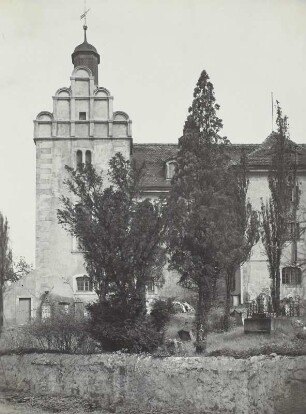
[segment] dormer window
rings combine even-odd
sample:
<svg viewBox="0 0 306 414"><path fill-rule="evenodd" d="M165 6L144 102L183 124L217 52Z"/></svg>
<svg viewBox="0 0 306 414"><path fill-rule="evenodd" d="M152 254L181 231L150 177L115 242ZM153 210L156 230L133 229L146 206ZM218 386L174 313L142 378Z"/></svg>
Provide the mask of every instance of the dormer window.
<svg viewBox="0 0 306 414"><path fill-rule="evenodd" d="M86 112L79 112L79 120L83 120L82 121L86 120Z"/></svg>
<svg viewBox="0 0 306 414"><path fill-rule="evenodd" d="M85 275L84 276L76 278L77 286L77 291L80 292L92 292L93 290L93 284L89 277Z"/></svg>
<svg viewBox="0 0 306 414"><path fill-rule="evenodd" d="M171 160L167 162L166 163L166 179L171 180L173 177L174 176L177 165L177 162L175 160Z"/></svg>

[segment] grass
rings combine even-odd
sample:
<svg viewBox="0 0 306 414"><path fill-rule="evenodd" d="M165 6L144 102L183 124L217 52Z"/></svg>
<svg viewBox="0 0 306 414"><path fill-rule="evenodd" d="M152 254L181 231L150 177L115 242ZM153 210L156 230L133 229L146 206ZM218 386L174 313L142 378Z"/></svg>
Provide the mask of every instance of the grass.
<svg viewBox="0 0 306 414"><path fill-rule="evenodd" d="M289 355L293 356L298 355L306 355L306 340L297 338L298 331L290 330L286 332L280 330L272 332L269 334L258 334L254 333L250 334L244 334L243 327L238 327L231 331L219 334L213 333L208 336L208 340L206 354L208 356L218 356L222 355L227 356L231 356L237 358L245 358L257 355L268 355L274 353L280 355Z"/></svg>
<svg viewBox="0 0 306 414"><path fill-rule="evenodd" d="M204 356L226 356L238 358L247 358L251 356L275 354L293 356L302 355L306 355L306 332L295 323L296 318L290 318L292 323L268 334L260 334L254 333L245 335L243 326L234 327L228 332L220 332L220 326L217 323L217 329L219 332L210 332L207 338L207 347ZM193 326L194 314L175 314L171 319L166 330L166 339L174 338L178 339L177 331L181 329L192 330ZM180 343L173 355L179 356L196 356L195 351L192 341ZM306 316L299 318L306 326ZM167 351L163 353L159 356L167 356ZM217 322L217 316L212 317Z"/></svg>
<svg viewBox="0 0 306 414"><path fill-rule="evenodd" d="M300 355L306 355L306 331L296 324L294 325L295 318L290 318L291 324L268 334L244 334L243 326L234 327L228 332L221 332L219 320L221 314L218 310L215 311L210 320L211 331L214 327L218 332L212 332L208 335L207 342L207 348L204 356L226 356L238 358L246 358L257 355L268 355L272 353L291 356ZM15 353L27 353L40 351L45 352L47 351L38 347L36 341L29 335L27 330L20 328L18 329L9 329L4 331L0 338L0 355ZM171 316L171 319L167 326L165 337L167 341L174 339L179 340L177 332L182 329L191 332L194 328L194 313L179 313ZM171 349L166 346L156 351L153 356L160 357L165 357L170 355L185 356L196 356L193 340L188 342L180 342L178 346ZM306 327L306 313L300 318Z"/></svg>

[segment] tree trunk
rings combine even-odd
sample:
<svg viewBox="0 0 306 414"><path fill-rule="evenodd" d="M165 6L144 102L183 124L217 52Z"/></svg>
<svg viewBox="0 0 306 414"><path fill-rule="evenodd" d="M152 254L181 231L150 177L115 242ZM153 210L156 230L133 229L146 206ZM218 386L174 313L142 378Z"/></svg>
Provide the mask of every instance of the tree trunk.
<svg viewBox="0 0 306 414"><path fill-rule="evenodd" d="M4 320L3 315L3 287L1 283L0 284L0 335L1 335L3 328L3 324Z"/></svg>
<svg viewBox="0 0 306 414"><path fill-rule="evenodd" d="M271 293L273 309L273 312L276 312L276 289L275 282L276 278L274 273L272 280L271 281Z"/></svg>
<svg viewBox="0 0 306 414"><path fill-rule="evenodd" d="M224 310L224 321L223 326L224 324L224 329L227 333L230 327L230 315L231 295L231 282L235 276L235 271L231 270L233 269L229 269L226 273L225 282L226 280L226 294Z"/></svg>
<svg viewBox="0 0 306 414"><path fill-rule="evenodd" d="M146 285L141 278L138 278L136 284L136 295L138 296L139 306L139 316L143 316L145 315L147 310L146 307Z"/></svg>
<svg viewBox="0 0 306 414"><path fill-rule="evenodd" d="M205 352L206 346L207 337L208 329L208 314L210 301L209 298L209 293L206 288L202 280L199 281L198 288L198 303L195 321L196 325L196 342L195 346L196 348L196 353L200 354Z"/></svg>
<svg viewBox="0 0 306 414"><path fill-rule="evenodd" d="M280 271L279 266L276 272L275 289L275 310L276 316L279 316L280 310Z"/></svg>

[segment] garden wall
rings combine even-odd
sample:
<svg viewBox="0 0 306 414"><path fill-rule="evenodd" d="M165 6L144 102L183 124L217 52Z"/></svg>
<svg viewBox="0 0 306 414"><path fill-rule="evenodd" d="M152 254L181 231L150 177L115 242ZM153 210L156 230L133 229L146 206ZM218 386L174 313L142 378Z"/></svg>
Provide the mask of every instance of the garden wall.
<svg viewBox="0 0 306 414"><path fill-rule="evenodd" d="M306 357L297 357L263 356L240 360L226 357L188 358L176 357L157 359L149 357L120 354L87 355L29 354L27 355L13 355L0 357L0 388L7 390L11 389L43 394L75 395L99 401L102 407L107 408L121 405L137 407L139 413L144 412L145 407L159 407L165 410L177 409L179 413L216 413L233 413L238 414L261 413L304 413L306 405Z"/></svg>

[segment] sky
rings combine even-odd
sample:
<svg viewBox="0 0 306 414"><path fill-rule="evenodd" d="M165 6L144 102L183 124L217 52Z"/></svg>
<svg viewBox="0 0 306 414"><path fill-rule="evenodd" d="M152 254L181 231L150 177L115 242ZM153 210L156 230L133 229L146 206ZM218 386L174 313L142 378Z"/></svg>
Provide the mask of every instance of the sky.
<svg viewBox="0 0 306 414"><path fill-rule="evenodd" d="M87 0L88 16L88 41L95 46L100 54L99 85L108 88L114 97L114 110L122 110L128 113L133 122L134 143L176 143L181 133L196 83L203 68L207 71L214 86L216 99L221 107L219 115L223 120L223 133L234 143L261 143L272 130L272 114L271 91L289 118L291 140L306 144L306 0ZM0 120L1 124L0 151L0 211L7 217L10 227L11 245L15 256L25 256L28 261L34 263L35 237L35 146L33 140L33 120L41 110L52 111L52 97L60 87L69 86L72 69L71 54L76 46L84 41L80 16L84 10L84 0L0 0L0 46L1 53L0 78Z"/></svg>

